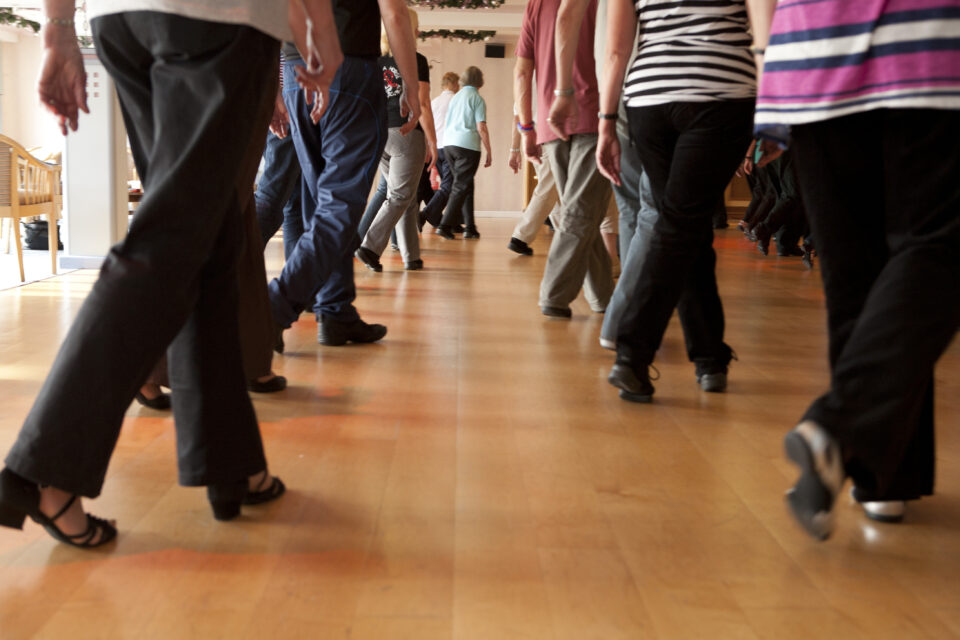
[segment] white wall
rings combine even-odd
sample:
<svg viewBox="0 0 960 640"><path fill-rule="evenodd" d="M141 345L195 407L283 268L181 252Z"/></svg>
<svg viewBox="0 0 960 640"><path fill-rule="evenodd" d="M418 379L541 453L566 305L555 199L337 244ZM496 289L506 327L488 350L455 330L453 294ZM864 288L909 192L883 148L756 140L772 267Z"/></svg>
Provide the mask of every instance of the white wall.
<svg viewBox="0 0 960 640"><path fill-rule="evenodd" d="M467 44L446 39L434 38L423 41L418 40L418 49L428 60L431 66L431 93L433 98L441 92L440 81L444 73L451 71L460 74L470 65L478 66L484 73L484 85L479 94L485 99L493 154L493 167L479 169L476 177L475 208L478 212L484 211L518 213L522 205L522 186L520 174L514 175L507 165L513 127L513 70L515 59L513 54L516 44L516 37L495 37L489 43L505 44L506 57L502 59L484 58L484 43Z"/></svg>
<svg viewBox="0 0 960 640"><path fill-rule="evenodd" d="M28 30L16 29L14 34L17 42L3 42L0 46L0 57L2 61L2 80L3 94L0 98L0 108L2 112L2 133L14 139L27 147L42 147L51 152L62 151L63 141L55 118L39 105L36 88L42 56L41 38Z"/></svg>

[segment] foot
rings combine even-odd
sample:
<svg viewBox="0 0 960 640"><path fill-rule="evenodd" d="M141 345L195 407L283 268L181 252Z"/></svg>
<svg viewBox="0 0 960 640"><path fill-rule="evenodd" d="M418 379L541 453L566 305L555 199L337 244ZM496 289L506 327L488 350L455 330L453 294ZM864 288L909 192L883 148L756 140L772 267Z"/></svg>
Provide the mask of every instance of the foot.
<svg viewBox="0 0 960 640"><path fill-rule="evenodd" d="M801 469L801 475L794 487L787 492L786 497L790 510L798 522L810 535L819 540L825 540L832 534L835 524L834 509L837 497L845 480L841 451L838 443L819 424L806 419L785 436L784 444L787 457Z"/></svg>
<svg viewBox="0 0 960 640"><path fill-rule="evenodd" d="M318 343L328 346L341 346L348 342L361 343L370 343L378 341L386 335L388 329L383 325L366 323L359 317L349 322L342 322L326 316L320 316L318 320Z"/></svg>
<svg viewBox="0 0 960 640"><path fill-rule="evenodd" d="M886 523L898 523L902 521L904 517L906 508L906 501L902 500L874 500L864 499L858 494L858 490L856 486L852 486L850 494L852 499L863 509L866 516L873 520Z"/></svg>
<svg viewBox="0 0 960 640"><path fill-rule="evenodd" d="M647 372L647 368L643 367L640 373L629 365L624 363L615 363L608 376L608 382L620 390L620 397L631 402L642 403L651 403L654 389Z"/></svg>
<svg viewBox="0 0 960 640"><path fill-rule="evenodd" d="M803 254L801 260L802 264L809 270L812 270L814 265L813 256L813 251L806 246L802 248Z"/></svg>
<svg viewBox="0 0 960 640"><path fill-rule="evenodd" d="M372 251L362 246L356 250L355 255L367 268L375 272L382 272L383 269L378 256Z"/></svg>
<svg viewBox="0 0 960 640"><path fill-rule="evenodd" d="M135 397L138 403L149 408L157 410L169 410L171 407L171 398L169 394L165 394L159 385L149 383L142 386Z"/></svg>
<svg viewBox="0 0 960 640"><path fill-rule="evenodd" d="M465 229L463 235L464 239L480 239L480 235L478 231L475 227Z"/></svg>
<svg viewBox="0 0 960 640"><path fill-rule="evenodd" d="M446 225L441 225L435 230L435 234L449 240L453 240L456 239L454 234L452 228Z"/></svg>
<svg viewBox="0 0 960 640"><path fill-rule="evenodd" d="M284 390L287 386L287 378L277 375L272 372L271 373L253 380L248 383L248 388L251 392L260 393L272 393Z"/></svg>
<svg viewBox="0 0 960 640"><path fill-rule="evenodd" d="M568 319L572 317L572 312L570 308L568 307L541 306L541 311L544 316Z"/></svg>
<svg viewBox="0 0 960 640"><path fill-rule="evenodd" d="M719 393L725 391L727 384L727 372L716 372L714 373L703 373L697 375L697 381L701 389L706 392Z"/></svg>
<svg viewBox="0 0 960 640"><path fill-rule="evenodd" d="M766 257L769 253L769 247L772 234L766 227L765 225L761 223L754 229L754 233L756 240L757 248L760 253Z"/></svg>
<svg viewBox="0 0 960 640"><path fill-rule="evenodd" d="M453 233L458 234L463 234L465 230L464 226L461 224L456 224L458 225L453 225L451 229Z"/></svg>
<svg viewBox="0 0 960 640"><path fill-rule="evenodd" d="M418 260L409 261L404 263L404 268L411 271L418 270L422 270L424 264L422 259L416 259Z"/></svg>
<svg viewBox="0 0 960 640"><path fill-rule="evenodd" d="M91 547L99 546L112 540L116 535L115 520L101 520L84 512L81 498L74 499L73 494L51 487L41 487L40 492L39 512L48 522L42 523L52 535L64 542L78 546ZM51 525L64 536L59 536L51 529Z"/></svg>
<svg viewBox="0 0 960 640"><path fill-rule="evenodd" d="M528 256L533 255L533 249L525 242L514 237L512 237L507 247L510 250L518 254Z"/></svg>
<svg viewBox="0 0 960 640"><path fill-rule="evenodd" d="M273 346L273 350L279 354L283 354L285 347L283 338L283 334L284 328L279 326L274 326Z"/></svg>
<svg viewBox="0 0 960 640"><path fill-rule="evenodd" d="M804 251L798 246L794 246L790 247L778 247L777 255L781 257L800 257L804 255Z"/></svg>
<svg viewBox="0 0 960 640"><path fill-rule="evenodd" d="M243 504L248 505L253 505L262 504L279 498L285 491L285 485L278 477L270 475L267 469L248 478L248 487L247 492L243 500Z"/></svg>

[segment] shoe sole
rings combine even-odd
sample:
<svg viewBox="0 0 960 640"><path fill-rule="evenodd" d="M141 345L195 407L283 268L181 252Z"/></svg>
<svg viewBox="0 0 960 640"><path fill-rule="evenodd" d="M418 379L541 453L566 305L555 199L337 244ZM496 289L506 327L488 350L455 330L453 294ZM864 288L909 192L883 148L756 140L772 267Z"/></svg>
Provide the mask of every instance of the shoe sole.
<svg viewBox="0 0 960 640"><path fill-rule="evenodd" d="M332 340L328 338L324 338L322 339L318 337L318 344L325 346L343 346L350 342L357 344L368 344L376 342L383 339L386 336L387 332L385 329L382 333L379 333L378 337L360 340L351 338L345 338L336 340Z"/></svg>
<svg viewBox="0 0 960 640"><path fill-rule="evenodd" d="M828 539L834 530L835 516L833 509L835 505L835 497L822 481L816 469L815 456L805 438L795 431L791 431L784 438L784 447L786 456L801 469L801 475L794 487L786 493L786 500L791 513L798 523L813 537L821 541Z"/></svg>
<svg viewBox="0 0 960 640"><path fill-rule="evenodd" d="M612 351L616 351L616 341L607 339L602 337L599 340L600 346L605 349Z"/></svg>

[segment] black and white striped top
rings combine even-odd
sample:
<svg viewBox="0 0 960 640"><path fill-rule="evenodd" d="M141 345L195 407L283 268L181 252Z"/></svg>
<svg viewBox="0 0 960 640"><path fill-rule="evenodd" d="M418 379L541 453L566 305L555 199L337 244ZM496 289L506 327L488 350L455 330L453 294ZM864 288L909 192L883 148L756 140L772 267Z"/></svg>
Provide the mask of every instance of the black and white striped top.
<svg viewBox="0 0 960 640"><path fill-rule="evenodd" d="M674 102L693 102L752 98L756 95L755 64L749 49L752 41L749 31L749 22L744 0L636 0L635 5L639 24L638 53L627 75L625 93L627 106L638 107Z"/></svg>

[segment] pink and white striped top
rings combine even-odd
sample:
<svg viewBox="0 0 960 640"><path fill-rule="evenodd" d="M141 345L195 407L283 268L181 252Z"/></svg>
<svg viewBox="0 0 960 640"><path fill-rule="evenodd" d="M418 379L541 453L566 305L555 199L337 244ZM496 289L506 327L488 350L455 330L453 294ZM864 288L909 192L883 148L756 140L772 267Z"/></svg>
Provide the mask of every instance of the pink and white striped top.
<svg viewBox="0 0 960 640"><path fill-rule="evenodd" d="M757 103L756 123L758 132L785 142L789 125L805 124L880 108L919 108L960 109L960 0L781 0L775 13Z"/></svg>

